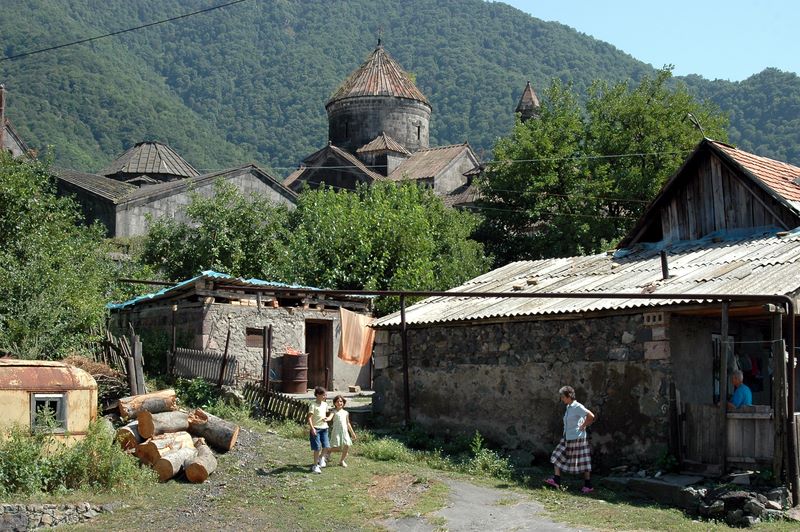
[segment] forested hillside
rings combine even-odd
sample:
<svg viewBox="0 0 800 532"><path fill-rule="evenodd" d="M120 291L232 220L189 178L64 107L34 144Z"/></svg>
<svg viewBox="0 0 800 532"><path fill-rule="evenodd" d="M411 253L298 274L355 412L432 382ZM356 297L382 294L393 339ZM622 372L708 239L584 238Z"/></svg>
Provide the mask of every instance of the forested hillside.
<svg viewBox="0 0 800 532"><path fill-rule="evenodd" d="M324 103L342 81L371 53L380 30L388 52L415 76L417 84L433 104L431 144L469 141L478 151L490 149L498 136L509 133L516 101L527 79L542 88L554 77L573 82L580 93L593 79L638 79L653 69L611 46L559 24L541 21L507 5L476 0L409 0L402 2L379 0L250 0L225 8L101 40L0 63L0 79L9 89L8 115L29 144L38 148L52 144L57 164L95 171L138 140L158 140L168 143L199 169L213 169L253 160L285 174L305 156L323 145L328 134ZM3 2L0 26L4 57L143 24L223 3L225 0L81 0L7 0ZM800 80L796 75L769 70L740 83L709 81L693 75L686 81L695 93L711 99L732 115L731 140L760 153L800 164Z"/></svg>

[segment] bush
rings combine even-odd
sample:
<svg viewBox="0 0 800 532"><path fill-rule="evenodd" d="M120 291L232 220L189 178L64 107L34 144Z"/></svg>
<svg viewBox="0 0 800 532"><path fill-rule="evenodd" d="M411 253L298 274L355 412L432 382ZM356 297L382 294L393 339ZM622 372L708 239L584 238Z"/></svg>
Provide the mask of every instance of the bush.
<svg viewBox="0 0 800 532"><path fill-rule="evenodd" d="M414 453L407 448L404 444L397 440L390 438L382 438L367 442L359 446L359 454L375 460L404 462L408 463L416 461Z"/></svg>
<svg viewBox="0 0 800 532"><path fill-rule="evenodd" d="M501 456L493 450L485 448L485 442L480 433L476 431L470 445L470 450L472 454L472 458L466 463L466 468L469 473L490 476L497 478L506 480L510 479L513 474L513 470L510 464L506 458Z"/></svg>
<svg viewBox="0 0 800 532"><path fill-rule="evenodd" d="M69 448L48 433L31 434L25 429L18 427L13 428L7 440L0 442L0 494L31 494L41 492L60 492L79 489L102 490L112 491L153 477L152 471L138 467L137 462L113 442L113 436L99 420L91 423L86 437Z"/></svg>
<svg viewBox="0 0 800 532"><path fill-rule="evenodd" d="M217 403L219 396L219 391L216 386L201 378L189 379L178 377L174 384L174 388L182 403L191 408L201 408L206 409Z"/></svg>

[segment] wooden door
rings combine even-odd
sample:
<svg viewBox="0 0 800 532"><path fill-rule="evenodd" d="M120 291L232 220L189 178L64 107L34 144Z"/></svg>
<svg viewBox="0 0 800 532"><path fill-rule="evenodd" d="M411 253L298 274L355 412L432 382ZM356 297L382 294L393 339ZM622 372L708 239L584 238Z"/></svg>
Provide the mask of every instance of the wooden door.
<svg viewBox="0 0 800 532"><path fill-rule="evenodd" d="M719 465L723 464L722 433L723 428L720 417L720 410L718 406L705 404L694 404L686 403L685 408L685 427L684 431L685 457L687 461L708 465Z"/></svg>
<svg viewBox="0 0 800 532"><path fill-rule="evenodd" d="M330 391L332 380L332 358L333 330L331 321L307 320L305 324L305 343L308 356L308 388L321 386Z"/></svg>

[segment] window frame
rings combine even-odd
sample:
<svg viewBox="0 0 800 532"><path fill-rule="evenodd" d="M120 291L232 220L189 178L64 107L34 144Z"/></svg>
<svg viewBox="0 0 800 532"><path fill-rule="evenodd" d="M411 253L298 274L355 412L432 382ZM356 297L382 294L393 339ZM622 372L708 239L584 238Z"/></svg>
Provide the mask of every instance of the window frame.
<svg viewBox="0 0 800 532"><path fill-rule="evenodd" d="M67 393L48 393L30 392L30 427L32 433L42 433L46 432L53 433L63 433L67 432ZM46 430L44 425L37 424L37 403L47 403L56 402L55 419L58 425L51 430Z"/></svg>

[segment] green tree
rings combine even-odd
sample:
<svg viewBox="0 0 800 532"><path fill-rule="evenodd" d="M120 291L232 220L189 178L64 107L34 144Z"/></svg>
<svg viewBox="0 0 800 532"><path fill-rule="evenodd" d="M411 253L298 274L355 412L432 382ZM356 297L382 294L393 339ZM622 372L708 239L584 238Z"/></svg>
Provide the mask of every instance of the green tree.
<svg viewBox="0 0 800 532"><path fill-rule="evenodd" d="M230 183L219 181L214 184L214 196L206 197L194 192L186 210L187 222L161 218L151 223L150 231L143 245L142 261L161 270L167 277L177 280L191 277L206 269L216 270L236 276L249 276L277 280L286 278L288 256L287 241L288 212L286 208L274 205L261 196L245 197Z"/></svg>
<svg viewBox="0 0 800 532"><path fill-rule="evenodd" d="M695 101L682 85L670 90L671 70L663 69L653 77L646 77L634 88L629 81L614 84L598 81L589 88L586 109L581 109L573 89L555 80L543 94L542 106L538 118L516 123L510 136L499 139L494 150L494 162L479 183L483 196L481 204L486 219L478 234L501 265L514 260L565 256L596 252L614 243L630 228L667 179L679 166L703 136L687 118L690 113L703 125L707 136L725 141L726 119L712 105Z"/></svg>
<svg viewBox="0 0 800 532"><path fill-rule="evenodd" d="M103 231L99 226L85 227L73 201L55 196L53 182L45 164L13 159L4 154L0 156L0 294L0 350L22 358L58 358L82 349L91 329L104 323L106 297L112 287L116 269L107 254L108 248L102 237Z"/></svg>

